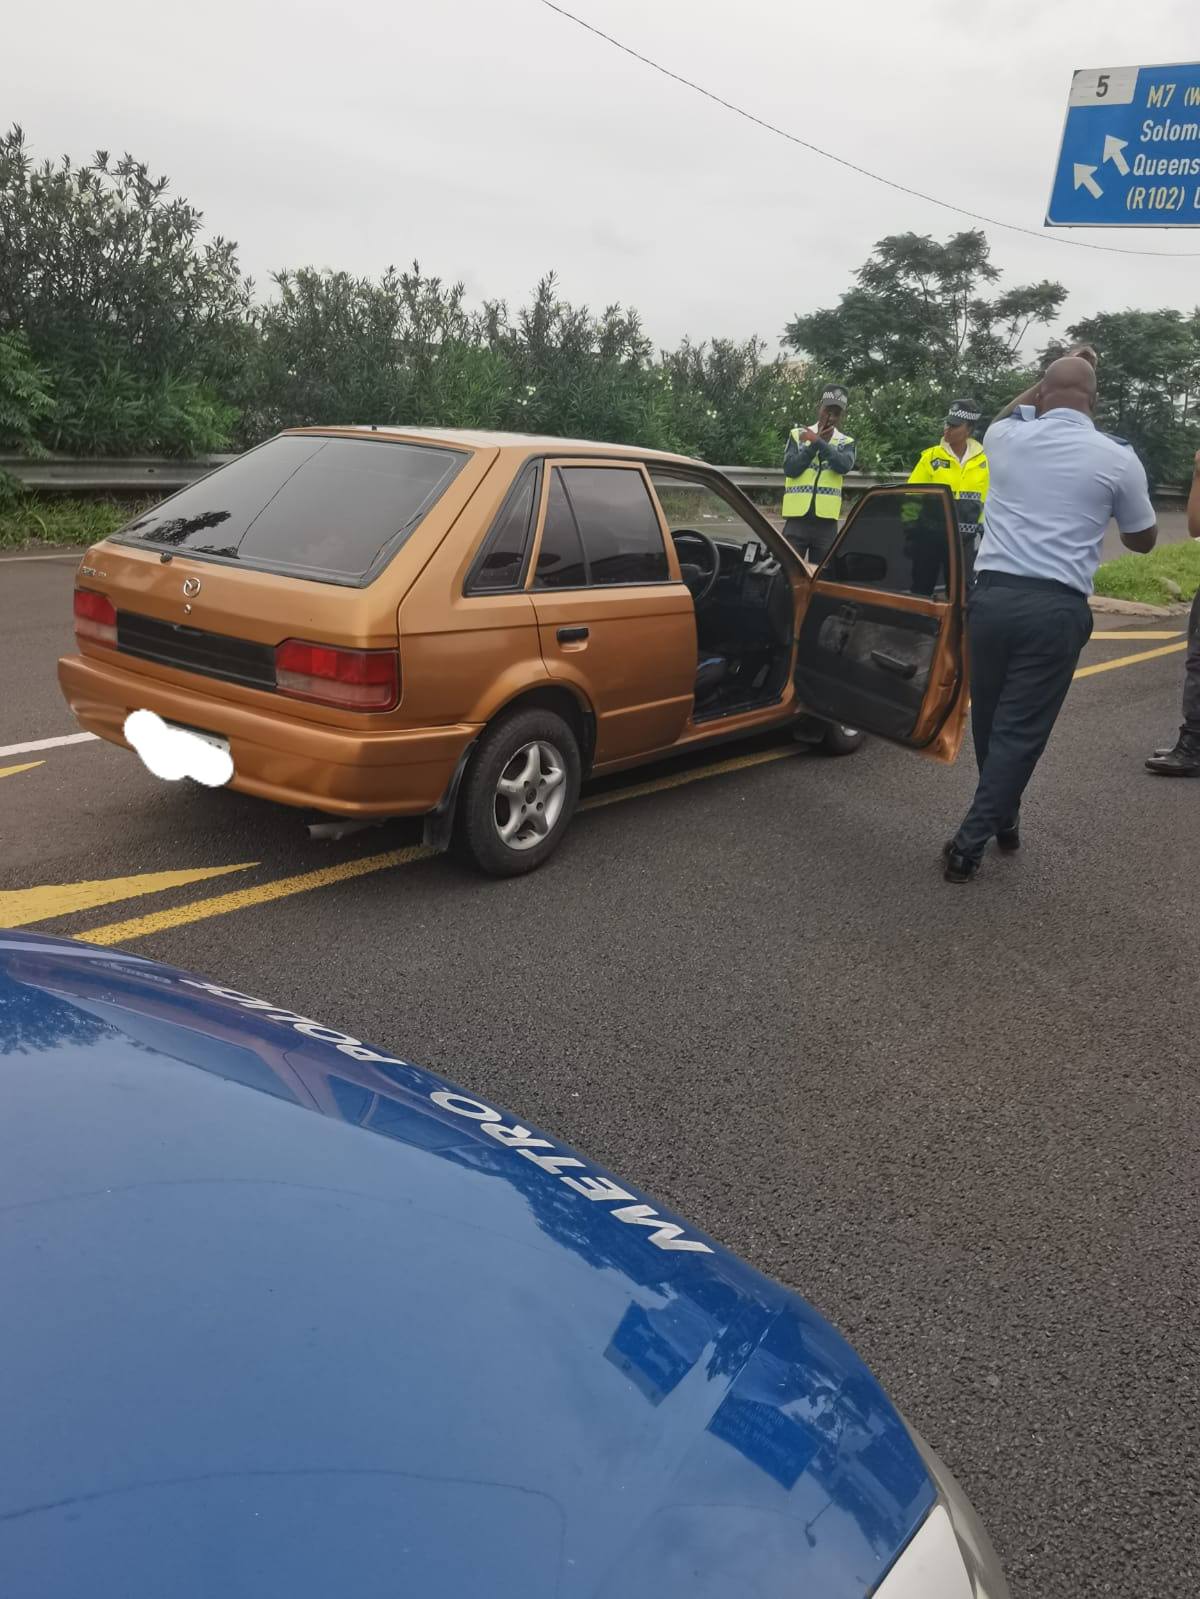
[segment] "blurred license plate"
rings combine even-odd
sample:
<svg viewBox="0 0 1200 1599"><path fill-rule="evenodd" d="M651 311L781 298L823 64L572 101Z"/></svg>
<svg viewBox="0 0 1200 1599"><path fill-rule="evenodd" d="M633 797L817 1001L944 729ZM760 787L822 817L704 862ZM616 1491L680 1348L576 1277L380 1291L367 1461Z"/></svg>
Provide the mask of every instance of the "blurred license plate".
<svg viewBox="0 0 1200 1599"><path fill-rule="evenodd" d="M173 729L190 735L228 754L230 750L229 740L223 736L193 727L168 721L164 724Z"/></svg>

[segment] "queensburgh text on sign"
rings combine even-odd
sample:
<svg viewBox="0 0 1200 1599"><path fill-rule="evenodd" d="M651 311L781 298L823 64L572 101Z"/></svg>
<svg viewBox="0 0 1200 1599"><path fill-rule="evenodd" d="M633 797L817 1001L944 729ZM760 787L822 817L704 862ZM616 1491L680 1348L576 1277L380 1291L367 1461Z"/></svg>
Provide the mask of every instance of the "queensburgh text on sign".
<svg viewBox="0 0 1200 1599"><path fill-rule="evenodd" d="M1049 226L1083 226L1200 227L1200 62L1176 65L1085 69L1074 73L1061 147L1046 220Z"/></svg>

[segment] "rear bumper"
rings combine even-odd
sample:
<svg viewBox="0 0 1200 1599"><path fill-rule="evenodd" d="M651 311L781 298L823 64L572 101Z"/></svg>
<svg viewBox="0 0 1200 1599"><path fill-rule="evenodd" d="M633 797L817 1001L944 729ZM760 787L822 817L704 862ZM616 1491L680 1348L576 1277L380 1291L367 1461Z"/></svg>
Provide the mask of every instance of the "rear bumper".
<svg viewBox="0 0 1200 1599"><path fill-rule="evenodd" d="M273 714L163 682L92 657L69 655L59 660L59 681L65 698L83 728L112 743L129 748L121 730L130 711L146 708L166 719L228 738L234 769L231 788L278 803L352 816L414 815L434 810L445 795L463 754L481 730L471 725L358 732Z"/></svg>

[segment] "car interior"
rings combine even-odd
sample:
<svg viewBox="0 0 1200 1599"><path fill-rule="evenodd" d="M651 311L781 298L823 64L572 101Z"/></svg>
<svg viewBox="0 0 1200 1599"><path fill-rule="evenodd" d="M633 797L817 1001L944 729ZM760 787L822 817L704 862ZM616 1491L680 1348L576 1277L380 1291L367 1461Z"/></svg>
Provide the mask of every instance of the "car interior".
<svg viewBox="0 0 1200 1599"><path fill-rule="evenodd" d="M795 628L793 591L780 561L738 509L705 480L655 469L651 474L671 532L683 578L695 603L698 645L694 719L699 720L725 716L780 700L787 682Z"/></svg>

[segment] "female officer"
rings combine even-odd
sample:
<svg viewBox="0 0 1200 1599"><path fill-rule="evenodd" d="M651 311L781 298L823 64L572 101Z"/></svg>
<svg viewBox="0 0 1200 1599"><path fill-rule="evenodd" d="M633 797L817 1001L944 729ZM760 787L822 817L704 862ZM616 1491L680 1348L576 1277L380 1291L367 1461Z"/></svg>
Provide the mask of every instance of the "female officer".
<svg viewBox="0 0 1200 1599"><path fill-rule="evenodd" d="M950 404L942 440L921 455L908 480L912 484L938 483L947 486L953 495L969 574L972 569L989 485L989 471L986 453L974 433L983 413L978 402L970 399L959 399Z"/></svg>

